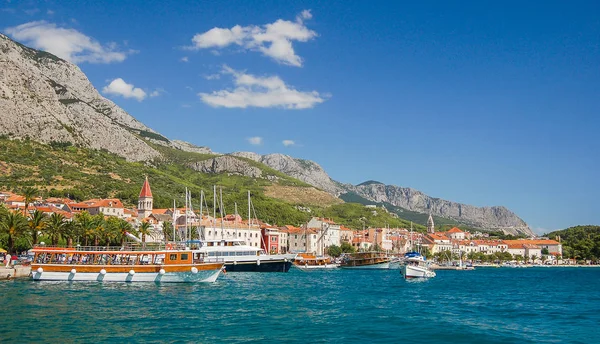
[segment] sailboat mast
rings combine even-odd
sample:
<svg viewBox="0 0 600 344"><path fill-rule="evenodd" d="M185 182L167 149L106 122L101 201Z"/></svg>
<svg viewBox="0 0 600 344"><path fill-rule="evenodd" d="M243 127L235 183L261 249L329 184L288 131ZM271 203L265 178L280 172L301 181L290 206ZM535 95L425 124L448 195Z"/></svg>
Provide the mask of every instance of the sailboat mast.
<svg viewBox="0 0 600 344"><path fill-rule="evenodd" d="M172 215L173 221L173 235L172 240L175 241L176 229L176 216L175 212L176 206L176 202L174 198L173 205L173 217Z"/></svg>
<svg viewBox="0 0 600 344"><path fill-rule="evenodd" d="M215 232L216 234L216 201L216 185L213 185L213 229ZM215 236L216 238L216 235Z"/></svg>
<svg viewBox="0 0 600 344"><path fill-rule="evenodd" d="M224 238L224 234L223 219L224 221L223 206L222 189L220 186L220 207L221 225L221 235L222 239Z"/></svg>
<svg viewBox="0 0 600 344"><path fill-rule="evenodd" d="M203 190L201 190L200 199L200 226L202 234L202 238L199 239L205 239L205 235L204 232L205 232L202 226L203 214L203 198L204 200Z"/></svg>
<svg viewBox="0 0 600 344"><path fill-rule="evenodd" d="M252 228L251 227L251 205L250 190L248 190L248 229Z"/></svg>
<svg viewBox="0 0 600 344"><path fill-rule="evenodd" d="M235 221L234 219L235 227L235 233L236 239L238 236L238 224L237 220L238 214L237 206L237 202L234 202L235 212Z"/></svg>
<svg viewBox="0 0 600 344"><path fill-rule="evenodd" d="M186 186L185 193L185 233L184 241L187 241L188 227L188 190Z"/></svg>

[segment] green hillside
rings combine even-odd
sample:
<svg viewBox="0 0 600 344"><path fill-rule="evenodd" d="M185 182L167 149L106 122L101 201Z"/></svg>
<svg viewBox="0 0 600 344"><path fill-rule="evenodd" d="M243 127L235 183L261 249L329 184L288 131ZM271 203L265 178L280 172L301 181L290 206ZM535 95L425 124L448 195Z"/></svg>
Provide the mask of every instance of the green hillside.
<svg viewBox="0 0 600 344"><path fill-rule="evenodd" d="M596 260L600 259L600 226L589 225L572 227L562 230L552 232L544 235L549 238L557 240L560 238L563 248L563 256L566 258L572 258L580 260Z"/></svg>
<svg viewBox="0 0 600 344"><path fill-rule="evenodd" d="M20 141L0 137L0 190L19 192L27 186L38 188L42 197L67 197L79 201L92 198L118 197L129 207L135 207L144 176L149 177L153 193L155 208L172 207L173 200L183 207L185 187L191 191L195 209L199 207L200 190L204 190L208 207L213 208L213 185L222 188L226 214L234 213L234 203L245 218L247 206L247 191L250 189L257 216L270 224L282 225L286 224L299 225L305 222L312 216L326 216L354 229L361 229L364 221L366 226L409 227L411 222L398 219L378 208L378 215L373 215L371 210L359 204L339 204L331 206L322 204L297 204L265 195L265 188L274 185L297 188L299 194L313 189L307 184L252 160L239 158L261 169L265 178L252 178L236 175L199 173L188 167L190 163L215 157L215 155L186 152L162 146L154 146L164 156L149 163L131 162L106 151L81 148L65 143L42 144L28 140ZM297 205L310 206L310 214L296 209Z"/></svg>
<svg viewBox="0 0 600 344"><path fill-rule="evenodd" d="M222 189L226 213L233 213L236 202L240 209L247 209L247 190L251 191L254 204L259 217L267 222L279 224L290 223L301 223L309 219L309 214L299 211L291 204L264 196L263 188L274 183L265 178L254 179L242 176L205 174L197 172L184 165L185 159L199 161L213 156L186 152L163 147L161 151L165 157L149 163L129 162L122 158L103 150L85 149L62 143L46 145L30 141L9 140L5 138L0 138L0 189L18 192L27 185L40 189L40 196L68 197L75 200L115 197L120 199L128 206L136 205L139 192L145 176L149 176L154 198L154 204L156 208L172 207L174 198L182 207L186 186L191 192L197 209L199 205L200 190L205 190L208 206L212 208L212 196L213 184ZM263 165L265 175L276 175L278 184L305 187L305 183L270 169Z"/></svg>

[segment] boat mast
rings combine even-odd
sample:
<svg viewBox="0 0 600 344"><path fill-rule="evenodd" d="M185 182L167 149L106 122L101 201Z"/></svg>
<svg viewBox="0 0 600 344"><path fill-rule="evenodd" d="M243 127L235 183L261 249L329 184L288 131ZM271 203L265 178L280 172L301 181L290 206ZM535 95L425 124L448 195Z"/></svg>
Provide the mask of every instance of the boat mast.
<svg viewBox="0 0 600 344"><path fill-rule="evenodd" d="M203 198L204 200L203 190L201 190L200 199L200 227L202 235L202 240L205 240L205 236L203 226L202 228L203 212Z"/></svg>
<svg viewBox="0 0 600 344"><path fill-rule="evenodd" d="M215 232L215 238L216 236L216 206L217 202L216 197L216 185L213 185L213 229Z"/></svg>
<svg viewBox="0 0 600 344"><path fill-rule="evenodd" d="M248 229L252 228L251 227L251 201L250 190L248 190Z"/></svg>
<svg viewBox="0 0 600 344"><path fill-rule="evenodd" d="M235 236L237 239L238 235L238 224L237 220L238 214L237 206L237 202L234 202L235 212L235 221L234 219L235 227Z"/></svg>
<svg viewBox="0 0 600 344"><path fill-rule="evenodd" d="M187 241L188 229L188 190L186 186L185 193L185 233L184 241Z"/></svg>
<svg viewBox="0 0 600 344"><path fill-rule="evenodd" d="M175 241L176 241L175 237L176 233L176 216L175 212L176 206L176 202L174 198L173 203L173 216L172 214L173 222L173 235L172 240Z"/></svg>
<svg viewBox="0 0 600 344"><path fill-rule="evenodd" d="M220 207L221 225L221 234L222 240L224 237L224 229L223 225L224 218L223 207L222 188L221 186L220 188L220 203L219 209Z"/></svg>

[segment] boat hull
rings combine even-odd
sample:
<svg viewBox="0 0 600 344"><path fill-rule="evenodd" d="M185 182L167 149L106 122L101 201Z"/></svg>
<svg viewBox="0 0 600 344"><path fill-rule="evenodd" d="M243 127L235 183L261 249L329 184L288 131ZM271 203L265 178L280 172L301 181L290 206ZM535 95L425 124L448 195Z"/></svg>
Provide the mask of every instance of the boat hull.
<svg viewBox="0 0 600 344"><path fill-rule="evenodd" d="M406 265L401 265L401 272L404 277L404 278L408 279L417 278L428 278L435 277L436 273L426 268L418 266Z"/></svg>
<svg viewBox="0 0 600 344"><path fill-rule="evenodd" d="M341 265L332 263L330 264L315 265L301 264L294 264L295 267L301 270L305 271L326 270L336 269L340 267L340 266Z"/></svg>
<svg viewBox="0 0 600 344"><path fill-rule="evenodd" d="M264 260L243 261L225 262L225 268L227 272L287 272L291 269L292 262L286 259L282 260Z"/></svg>
<svg viewBox="0 0 600 344"><path fill-rule="evenodd" d="M381 263L372 264L364 265L358 265L354 266L346 265L342 265L339 267L346 269L390 269L390 262L383 262Z"/></svg>
<svg viewBox="0 0 600 344"><path fill-rule="evenodd" d="M34 281L85 281L108 282L148 282L171 283L190 283L195 282L210 283L216 281L222 270L223 263L213 264L190 266L180 266L176 268L155 266L126 266L117 268L106 266L55 266L41 265L32 266L32 271L31 276Z"/></svg>

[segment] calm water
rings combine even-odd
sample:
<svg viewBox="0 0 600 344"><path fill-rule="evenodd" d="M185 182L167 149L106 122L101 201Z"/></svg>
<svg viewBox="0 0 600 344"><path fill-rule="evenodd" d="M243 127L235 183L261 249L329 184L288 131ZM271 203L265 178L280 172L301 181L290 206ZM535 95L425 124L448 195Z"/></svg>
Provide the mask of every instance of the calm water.
<svg viewBox="0 0 600 344"><path fill-rule="evenodd" d="M437 278L423 282L405 282L397 271L341 271L304 272L293 270L287 274L229 273L211 285L189 284L115 284L34 282L27 280L0 282L0 343L43 342L199 342L206 343L229 342L270 342L303 343L322 342L345 343L394 343L415 341L421 343L525 343L558 342L583 343L598 342L600 318L600 269L578 268L541 268L519 269L500 268L471 271L439 271Z"/></svg>

